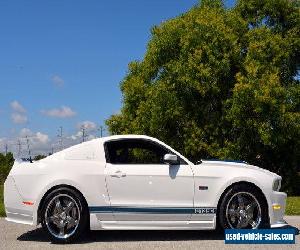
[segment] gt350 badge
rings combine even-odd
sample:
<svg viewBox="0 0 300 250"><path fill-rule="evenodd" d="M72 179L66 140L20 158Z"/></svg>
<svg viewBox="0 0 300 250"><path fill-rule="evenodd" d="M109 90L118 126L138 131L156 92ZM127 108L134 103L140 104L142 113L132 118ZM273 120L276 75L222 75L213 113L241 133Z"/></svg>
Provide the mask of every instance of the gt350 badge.
<svg viewBox="0 0 300 250"><path fill-rule="evenodd" d="M212 214L216 213L216 208L195 208L194 212L196 213L194 214Z"/></svg>

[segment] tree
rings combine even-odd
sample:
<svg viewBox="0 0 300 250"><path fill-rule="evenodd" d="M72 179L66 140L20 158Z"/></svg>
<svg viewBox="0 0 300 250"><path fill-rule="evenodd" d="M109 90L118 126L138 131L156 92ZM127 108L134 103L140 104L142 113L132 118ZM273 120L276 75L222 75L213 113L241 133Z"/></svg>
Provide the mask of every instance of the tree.
<svg viewBox="0 0 300 250"><path fill-rule="evenodd" d="M32 159L35 161L37 161L45 158L48 156L43 155L39 155L41 154L37 155Z"/></svg>
<svg viewBox="0 0 300 250"><path fill-rule="evenodd" d="M291 194L299 193L299 177L296 172L300 161L300 98L299 71L300 49L300 21L299 2L286 0L241 0L231 9L226 9L221 1L213 0L205 0L184 14L154 27L151 32L152 36L143 60L130 63L128 72L121 84L121 90L123 94L123 106L120 113L111 116L107 121L109 131L113 134L137 133L158 137L194 161L202 158L241 159L278 173L284 177L284 189Z"/></svg>
<svg viewBox="0 0 300 250"><path fill-rule="evenodd" d="M9 152L5 155L0 153L0 184L2 184L5 180L10 171L11 167L13 166L14 162L13 154L10 152Z"/></svg>

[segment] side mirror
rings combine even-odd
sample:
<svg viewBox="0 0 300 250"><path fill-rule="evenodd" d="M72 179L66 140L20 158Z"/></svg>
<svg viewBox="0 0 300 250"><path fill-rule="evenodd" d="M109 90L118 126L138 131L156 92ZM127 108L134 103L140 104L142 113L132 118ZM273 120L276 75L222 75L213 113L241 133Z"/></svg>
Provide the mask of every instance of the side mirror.
<svg viewBox="0 0 300 250"><path fill-rule="evenodd" d="M179 160L177 155L171 154L165 154L163 159L165 163L172 165L176 165L179 164Z"/></svg>

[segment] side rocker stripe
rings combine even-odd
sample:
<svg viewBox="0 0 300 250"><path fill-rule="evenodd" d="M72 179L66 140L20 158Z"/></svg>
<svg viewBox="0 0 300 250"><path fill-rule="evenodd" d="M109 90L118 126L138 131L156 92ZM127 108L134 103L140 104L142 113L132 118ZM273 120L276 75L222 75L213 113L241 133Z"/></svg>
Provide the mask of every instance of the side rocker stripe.
<svg viewBox="0 0 300 250"><path fill-rule="evenodd" d="M216 212L216 208L210 207L201 207L193 208L187 207L189 208L183 207L131 207L111 206L113 207L107 206L92 206L88 208L91 213L112 213L110 212L119 213L139 213L160 214L211 214L215 214Z"/></svg>

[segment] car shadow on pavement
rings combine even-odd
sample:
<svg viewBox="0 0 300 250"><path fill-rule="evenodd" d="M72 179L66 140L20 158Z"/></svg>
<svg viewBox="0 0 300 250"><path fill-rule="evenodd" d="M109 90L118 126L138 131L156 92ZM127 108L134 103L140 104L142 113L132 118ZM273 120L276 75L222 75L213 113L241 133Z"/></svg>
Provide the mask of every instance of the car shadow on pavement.
<svg viewBox="0 0 300 250"><path fill-rule="evenodd" d="M74 242L77 244L97 242L119 242L142 241L181 241L204 240L224 240L224 233L219 230L212 230L206 231L202 230L196 231L192 231L188 230L184 231L162 231L158 230L152 231L141 230L137 231L131 230L126 231L124 230L114 230L112 231L91 231L84 237L79 241ZM37 228L37 229L29 231L21 235L17 239L20 241L28 241L45 242L49 242L49 239L46 234L41 228ZM282 228L292 228L295 230L295 234L299 236L299 229L295 227L291 226L290 225Z"/></svg>
<svg viewBox="0 0 300 250"><path fill-rule="evenodd" d="M83 243L98 242L114 242L147 241L180 241L203 240L224 240L224 234L219 231L193 231L188 230L182 231L171 231L165 230L161 231L157 230L152 231L142 230L137 231L135 230L114 230L110 231L91 231L84 237L79 241L74 242L77 244ZM37 229L29 231L19 236L16 240L23 241L49 242L47 235L42 228L37 228Z"/></svg>

